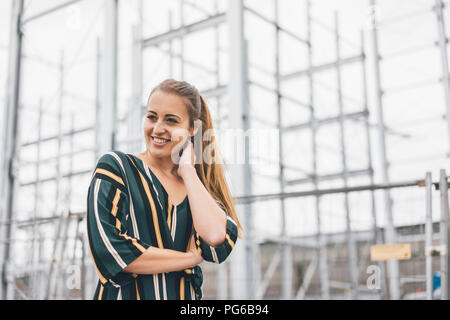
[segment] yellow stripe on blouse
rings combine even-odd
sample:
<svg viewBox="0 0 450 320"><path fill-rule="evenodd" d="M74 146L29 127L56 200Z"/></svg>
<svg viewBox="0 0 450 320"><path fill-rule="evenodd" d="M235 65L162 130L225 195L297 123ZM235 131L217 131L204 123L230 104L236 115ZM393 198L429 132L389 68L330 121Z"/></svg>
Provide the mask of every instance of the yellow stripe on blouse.
<svg viewBox="0 0 450 320"><path fill-rule="evenodd" d="M124 185L123 179L118 176L112 173L111 172L101 168L97 168L95 171L93 176L95 176L96 173L99 173L107 176L113 179L123 185Z"/></svg>

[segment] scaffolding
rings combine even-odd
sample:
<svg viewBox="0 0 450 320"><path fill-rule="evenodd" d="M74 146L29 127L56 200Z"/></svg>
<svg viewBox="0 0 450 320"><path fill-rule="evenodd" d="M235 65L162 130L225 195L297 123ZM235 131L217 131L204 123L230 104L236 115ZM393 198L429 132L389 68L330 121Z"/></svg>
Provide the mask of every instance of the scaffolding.
<svg viewBox="0 0 450 320"><path fill-rule="evenodd" d="M87 184L95 162L103 152L114 149L135 153L142 149L141 125L149 89L164 78L173 77L194 82L212 105L216 130L232 130L246 134L256 127L277 132L274 158L254 151L248 138L242 147L244 164L230 164L227 168L238 211L246 232L230 259L220 266L205 266L205 275L215 279L214 285L205 285L206 297L222 299L295 299L347 297L353 299L400 299L404 297L407 283L426 283L427 299L433 299L432 270L441 270L441 283L449 282L447 256L442 253L439 266L431 259L437 234L433 224L438 220L441 246L447 246L449 225L446 171L440 172L440 184L432 183L431 172L423 179L398 183L398 174L392 180L392 166L400 162L392 158L390 140L409 138L390 121L389 93L427 87L430 81L426 78L402 87L384 88L383 67L389 60L425 49L409 48L385 54L381 34L385 28L425 14L436 22L436 42L429 46L440 55L440 76L431 83L443 89L443 104L438 107L447 115L438 119L449 141L439 159L448 160L450 153L450 99L445 7L442 0L426 1L426 10L420 9L407 16L379 19L383 4L370 0L369 26L350 38L342 30L342 18L336 10L329 15L314 9L315 1L307 0L290 12L285 1L217 0L202 3L183 0L169 1L165 12L153 12L154 1L99 0L94 3L98 8L77 52L91 48L87 61L69 60L67 50L60 50L57 63L31 55L27 49L29 26L71 8L88 5L82 0L69 0L29 14L23 0L11 1L11 22L1 161L1 243L0 250L2 277L1 295L3 299L90 299L97 280L87 248L83 208L74 203L85 203L85 195L76 191ZM402 230L395 222L398 190L426 187L426 196L408 191L423 200L423 222L419 242L425 244L425 264L418 275L405 275L408 270L397 260L369 262L368 252L372 245L402 243L407 237L396 234ZM54 73L56 94L31 105L23 100L23 65L31 60ZM71 86L68 76L78 63L91 63L92 97L80 96ZM371 263L377 265L384 279L379 288L368 292L364 285L365 269ZM34 114L33 139L23 139L21 121L25 112ZM68 99L89 105L88 121L81 121L75 110L67 111ZM432 219L433 187L441 191L441 217ZM167 17L165 25L150 25L145 13ZM200 46L196 52L208 51L204 62L193 58L191 47ZM270 233L258 224L263 216L274 220ZM53 118L55 130L46 133L45 117ZM291 23L285 12L306 23L302 25ZM311 228L301 230L302 218L311 220ZM441 299L448 299L448 285L442 285ZM212 37L211 43L198 42L198 35ZM132 23L122 23L125 13L133 15ZM434 167L413 173L420 178ZM99 32L92 32L99 19L103 24ZM121 42L123 29L131 41ZM16 256L19 251L32 253L26 257ZM306 206L310 218L298 210ZM330 52L324 55L324 42ZM55 103L54 111L45 107ZM447 163L442 161L435 165L442 167Z"/></svg>

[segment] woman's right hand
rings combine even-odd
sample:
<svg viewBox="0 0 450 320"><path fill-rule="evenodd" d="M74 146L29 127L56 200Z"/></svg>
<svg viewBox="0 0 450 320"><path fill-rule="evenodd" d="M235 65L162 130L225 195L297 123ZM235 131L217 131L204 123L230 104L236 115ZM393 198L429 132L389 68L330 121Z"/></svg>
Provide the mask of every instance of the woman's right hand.
<svg viewBox="0 0 450 320"><path fill-rule="evenodd" d="M203 258L200 253L199 249L197 249L197 248L194 241L195 241L194 236L192 235L189 243L187 252L192 255L194 261L194 265L197 265L203 262Z"/></svg>

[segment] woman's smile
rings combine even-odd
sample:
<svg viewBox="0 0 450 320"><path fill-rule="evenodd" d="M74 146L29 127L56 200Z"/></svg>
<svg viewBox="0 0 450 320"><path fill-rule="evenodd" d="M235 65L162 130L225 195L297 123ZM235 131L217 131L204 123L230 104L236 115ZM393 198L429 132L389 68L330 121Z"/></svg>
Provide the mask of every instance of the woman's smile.
<svg viewBox="0 0 450 320"><path fill-rule="evenodd" d="M168 143L172 141L170 139L166 139L161 137L151 136L153 143L156 147L162 147L168 144Z"/></svg>

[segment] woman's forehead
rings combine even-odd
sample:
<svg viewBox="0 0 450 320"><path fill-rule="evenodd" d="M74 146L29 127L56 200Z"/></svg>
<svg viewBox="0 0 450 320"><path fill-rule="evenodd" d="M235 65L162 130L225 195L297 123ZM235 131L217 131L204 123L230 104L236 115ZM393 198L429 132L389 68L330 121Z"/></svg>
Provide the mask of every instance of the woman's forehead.
<svg viewBox="0 0 450 320"><path fill-rule="evenodd" d="M181 115L187 115L185 100L181 97L174 94L166 93L161 91L157 91L150 97L149 102L147 107L147 111L153 111L157 113L169 113Z"/></svg>

